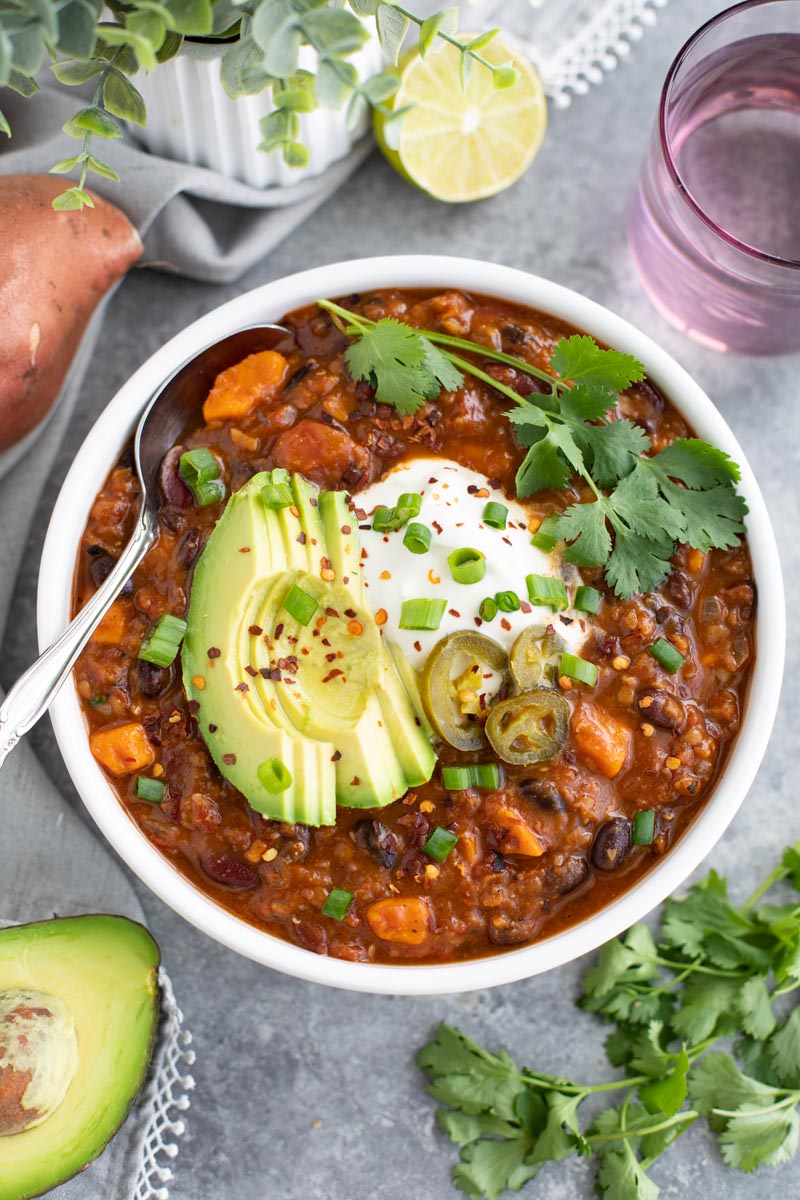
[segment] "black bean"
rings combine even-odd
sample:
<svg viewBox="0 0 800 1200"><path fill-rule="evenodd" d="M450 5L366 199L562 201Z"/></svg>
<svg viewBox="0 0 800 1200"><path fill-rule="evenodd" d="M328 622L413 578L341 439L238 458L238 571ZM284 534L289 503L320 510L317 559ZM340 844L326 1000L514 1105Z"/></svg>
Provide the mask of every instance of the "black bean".
<svg viewBox="0 0 800 1200"><path fill-rule="evenodd" d="M179 564L183 569L188 570L193 566L200 553L201 547L201 533L199 529L195 528L190 528L182 539L177 551L177 559Z"/></svg>
<svg viewBox="0 0 800 1200"><path fill-rule="evenodd" d="M521 327L510 322L509 324L502 327L501 332L504 341L512 345L519 345L525 341L525 330Z"/></svg>
<svg viewBox="0 0 800 1200"><path fill-rule="evenodd" d="M141 694L148 698L156 698L166 689L171 680L172 672L170 668L162 668L144 660L137 660L135 664L136 683Z"/></svg>
<svg viewBox="0 0 800 1200"><path fill-rule="evenodd" d="M554 891L560 895L565 895L575 890L586 880L589 872L589 864L585 858L575 855L567 859L560 868L553 870L551 885Z"/></svg>
<svg viewBox="0 0 800 1200"><path fill-rule="evenodd" d="M678 732L683 728L685 721L685 712L684 707L680 700L672 693L663 689L643 688L636 695L636 710L643 720L660 728L669 729Z"/></svg>
<svg viewBox="0 0 800 1200"><path fill-rule="evenodd" d="M566 812L566 806L563 796L555 784L546 779L529 778L519 781L517 786L522 797L532 802L543 811L558 814Z"/></svg>
<svg viewBox="0 0 800 1200"><path fill-rule="evenodd" d="M609 872L618 869L630 852L632 841L631 822L626 817L617 816L605 821L598 830L591 849L591 862L597 869Z"/></svg>
<svg viewBox="0 0 800 1200"><path fill-rule="evenodd" d="M287 382L284 388L284 393L286 393L298 384L318 365L314 360L309 360L296 370Z"/></svg>
<svg viewBox="0 0 800 1200"><path fill-rule="evenodd" d="M109 554L101 549L99 554L94 553L96 548L92 547L91 552L93 556L90 565L90 576L96 587L100 587L110 575L116 564L116 560ZM120 595L125 596L131 595L133 590L133 579L128 579L121 590Z"/></svg>
<svg viewBox="0 0 800 1200"><path fill-rule="evenodd" d="M672 599L679 608L685 611L691 607L692 601L692 592L687 577L678 571L673 571L667 580L666 589Z"/></svg>
<svg viewBox="0 0 800 1200"><path fill-rule="evenodd" d="M354 826L351 835L356 844L373 855L382 867L388 870L393 868L397 862L398 842L397 836L377 820L363 819Z"/></svg>
<svg viewBox="0 0 800 1200"><path fill-rule="evenodd" d="M492 908L487 923L487 933L489 941L496 945L511 945L529 941L534 937L537 931L541 918L539 912L510 913Z"/></svg>

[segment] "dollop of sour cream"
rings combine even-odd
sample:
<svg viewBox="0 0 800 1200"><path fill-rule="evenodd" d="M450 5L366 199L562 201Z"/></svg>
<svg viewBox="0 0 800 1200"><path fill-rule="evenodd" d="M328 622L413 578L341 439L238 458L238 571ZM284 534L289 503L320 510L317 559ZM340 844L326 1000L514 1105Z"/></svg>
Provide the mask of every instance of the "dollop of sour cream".
<svg viewBox="0 0 800 1200"><path fill-rule="evenodd" d="M570 608L560 613L529 603L525 576L535 574L564 579L571 605L581 574L556 553L546 553L531 545L530 515L521 503L511 499L479 473L448 459L422 457L402 462L372 486L354 497L354 503L368 515L360 524L360 538L364 552L363 571L370 607L383 618L383 635L398 645L413 666L421 668L434 645L443 637L458 630L479 630L509 649L523 630L532 625L552 626L573 654L579 654L588 632L590 618ZM431 542L428 552L415 555L403 543L404 531L382 533L372 529L372 515L379 506L393 507L403 493L418 493L421 497L420 514L412 519L430 528ZM399 628L403 602L418 598L441 598L447 605L439 628L432 632ZM454 581L447 559L455 549L471 547L486 555L486 572L482 580L471 585ZM479 618L480 601L504 591L515 591L523 605L519 611L498 613L490 623ZM483 523L483 511L491 500L508 507L506 527L503 531Z"/></svg>

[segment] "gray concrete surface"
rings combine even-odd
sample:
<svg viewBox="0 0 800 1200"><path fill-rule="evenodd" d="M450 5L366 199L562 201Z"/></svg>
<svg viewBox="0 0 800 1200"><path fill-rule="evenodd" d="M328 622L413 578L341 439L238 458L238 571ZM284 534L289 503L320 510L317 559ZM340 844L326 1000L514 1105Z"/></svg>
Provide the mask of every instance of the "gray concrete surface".
<svg viewBox="0 0 800 1200"><path fill-rule="evenodd" d="M782 551L789 603L790 651L780 716L766 760L744 807L708 862L731 876L733 892L743 897L771 866L785 843L800 836L796 762L799 658L796 596L800 583L797 431L799 358L755 360L716 356L671 331L647 303L634 276L625 241L626 216L664 75L672 57L690 31L723 6L713 0L673 0L627 62L569 110L553 113L546 142L530 173L517 187L492 201L462 209L442 207L403 185L377 155L281 248L233 287L213 288L147 271L134 273L113 299L96 361L86 380L83 404L43 505L9 625L16 637L3 651L3 676L11 679L33 655L35 582L41 539L57 487L78 444L114 390L144 358L181 327L239 291L299 269L342 258L409 251L459 254L527 268L584 292L632 320L673 353L711 394L741 440L764 490ZM512 986L450 999L409 999L360 996L300 983L247 962L196 932L140 886L141 897L196 1041L196 1089L170 1194L176 1200L447 1200L454 1149L433 1123L434 1106L413 1063L413 1054L443 1017L491 1045L503 1043L520 1059L545 1070L595 1080L605 1069L601 1024L572 1007L582 963ZM750 1177L727 1171L706 1131L690 1130L653 1170L666 1200L800 1194L800 1159L775 1171ZM574 1161L547 1167L523 1194L545 1200L582 1200L592 1195L592 1175L585 1163ZM53 775L70 790L46 722L33 735Z"/></svg>

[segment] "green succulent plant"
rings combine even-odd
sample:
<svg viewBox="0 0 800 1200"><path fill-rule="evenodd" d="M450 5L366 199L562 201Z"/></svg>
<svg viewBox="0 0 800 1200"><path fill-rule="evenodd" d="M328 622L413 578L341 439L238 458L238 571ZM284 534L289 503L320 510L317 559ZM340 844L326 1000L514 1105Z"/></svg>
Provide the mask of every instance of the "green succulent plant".
<svg viewBox="0 0 800 1200"><path fill-rule="evenodd" d="M399 83L392 69L362 80L350 58L371 35L361 18L374 17L379 41L390 64L395 64L410 31L425 56L447 41L461 52L464 86L474 66L491 71L497 88L513 86L518 74L510 63L495 67L480 52L497 30L466 42L457 36L458 8L446 8L424 19L391 0L112 0L106 6L102 0L0 0L0 131L11 138L13 132L2 111L2 92L7 87L28 98L40 89L37 79L48 60L54 76L64 85L93 85L91 96L64 125L64 132L81 143L79 152L52 166L53 173L77 174L77 180L55 199L54 207L63 211L93 205L85 184L90 173L117 180L117 172L94 152L95 141L122 137L121 120L144 126L147 120L146 105L133 80L139 70L152 71L178 53L185 37L226 43L221 62L221 82L231 99L270 90L274 109L261 120L261 151L280 152L289 166L305 166L309 152L299 139L299 115L319 107L346 108L352 124L365 104L385 113L390 140L405 112L389 105ZM318 63L315 72L298 69L299 52L305 44L317 51Z"/></svg>

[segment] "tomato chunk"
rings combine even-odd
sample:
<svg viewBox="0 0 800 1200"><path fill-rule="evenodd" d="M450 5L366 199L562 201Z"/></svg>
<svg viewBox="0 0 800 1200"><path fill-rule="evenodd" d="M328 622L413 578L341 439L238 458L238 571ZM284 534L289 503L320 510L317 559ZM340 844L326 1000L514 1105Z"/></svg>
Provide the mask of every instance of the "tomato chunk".
<svg viewBox="0 0 800 1200"><path fill-rule="evenodd" d="M289 368L287 360L277 352L269 350L250 355L239 363L219 374L203 406L203 415L206 422L221 420L236 420L245 417L257 406L272 401L279 393L286 379Z"/></svg>
<svg viewBox="0 0 800 1200"><path fill-rule="evenodd" d="M367 909L366 916L373 933L384 941L409 945L420 945L427 939L431 926L431 912L425 899L418 897L392 897L375 902Z"/></svg>

